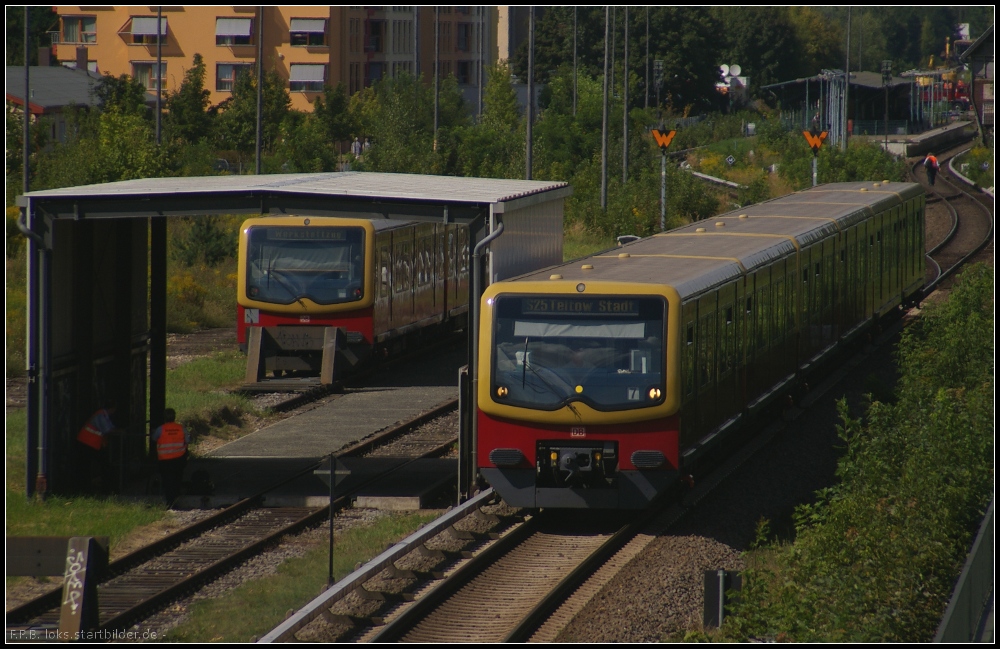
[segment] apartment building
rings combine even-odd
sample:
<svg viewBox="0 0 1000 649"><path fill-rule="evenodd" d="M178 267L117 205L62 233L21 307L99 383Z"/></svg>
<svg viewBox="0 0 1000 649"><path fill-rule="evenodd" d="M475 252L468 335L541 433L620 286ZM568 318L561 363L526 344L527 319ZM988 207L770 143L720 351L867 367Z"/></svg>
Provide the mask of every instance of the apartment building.
<svg viewBox="0 0 1000 649"><path fill-rule="evenodd" d="M498 7L346 7L314 6L220 7L184 6L161 7L158 22L156 6L58 6L59 29L52 34L53 56L63 64L111 75L130 74L155 93L158 75L166 92L177 91L196 53L201 55L207 67L206 87L210 92L213 105L229 97L237 74L250 69L260 54L265 70L274 70L286 81L294 109L308 110L325 85L343 83L351 94L387 76L395 76L405 72L422 74L426 83L432 83L436 59L442 76L455 75L466 98L476 105L482 69L497 60ZM158 43L161 63L157 70Z"/></svg>

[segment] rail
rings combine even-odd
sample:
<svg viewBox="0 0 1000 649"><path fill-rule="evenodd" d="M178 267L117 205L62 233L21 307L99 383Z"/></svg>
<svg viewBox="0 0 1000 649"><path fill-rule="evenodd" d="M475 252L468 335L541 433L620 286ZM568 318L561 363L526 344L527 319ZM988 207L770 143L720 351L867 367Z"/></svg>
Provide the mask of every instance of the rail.
<svg viewBox="0 0 1000 649"><path fill-rule="evenodd" d="M282 642L291 640L296 632L321 615L335 603L362 586L367 581L425 542L444 531L460 520L468 516L493 499L494 493L492 489L488 489L394 545L309 603L259 640L260 643Z"/></svg>

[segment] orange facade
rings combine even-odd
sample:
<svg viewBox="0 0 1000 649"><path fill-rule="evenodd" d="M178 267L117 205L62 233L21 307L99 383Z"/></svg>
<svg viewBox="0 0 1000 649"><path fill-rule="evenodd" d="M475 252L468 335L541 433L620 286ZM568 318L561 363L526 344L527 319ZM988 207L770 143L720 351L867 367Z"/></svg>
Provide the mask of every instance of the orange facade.
<svg viewBox="0 0 1000 649"><path fill-rule="evenodd" d="M162 67L162 87L165 92L177 91L196 53L203 57L207 71L205 84L215 105L229 97L236 74L254 64L261 44L265 70L275 70L287 83L294 109L308 110L325 85L343 83L351 94L384 77L417 70L429 84L433 77L435 30L435 7L347 7L313 6L225 7L175 6L163 8L159 33ZM134 76L155 93L157 50L157 7L58 6L59 30L52 34L54 58L67 65L82 64L85 56L89 68L105 74ZM472 7L439 7L438 12L441 76L455 75L464 91L477 91L480 66L496 61L496 14L496 8ZM479 45L485 23L488 47L484 57Z"/></svg>

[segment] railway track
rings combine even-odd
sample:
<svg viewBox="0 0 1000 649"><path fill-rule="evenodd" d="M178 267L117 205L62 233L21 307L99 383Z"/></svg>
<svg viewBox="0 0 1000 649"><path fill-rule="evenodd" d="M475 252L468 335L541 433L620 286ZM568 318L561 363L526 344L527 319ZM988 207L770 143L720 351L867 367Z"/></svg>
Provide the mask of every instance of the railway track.
<svg viewBox="0 0 1000 649"><path fill-rule="evenodd" d="M928 282L925 295L944 285L955 272L985 248L993 240L993 209L992 200L978 192L969 191L961 182L945 171L956 156L968 148L963 146L944 153L941 157L943 164L937 176L937 184L931 187L921 160L912 164L911 173L914 179L924 185L930 195L928 202L940 202L949 212L951 219L951 227L943 240L934 244L927 252L928 266Z"/></svg>
<svg viewBox="0 0 1000 649"><path fill-rule="evenodd" d="M262 506L266 493L281 485L274 485L259 493L110 564L98 588L100 630L105 631L124 630L180 598L233 569L292 534L328 520L331 506L270 508ZM398 444L394 455L413 458L438 457L450 450L456 438L442 435L423 437L398 447L399 439L433 418L449 414L457 405L456 399L341 451L337 457L362 457L388 445ZM58 626L61 589L56 589L7 612L7 629L50 628ZM331 503L335 512L349 506L354 492L346 492ZM391 480L391 474L402 468L397 465L391 471L375 476L365 484L378 480ZM320 467L317 463L302 473L309 473Z"/></svg>

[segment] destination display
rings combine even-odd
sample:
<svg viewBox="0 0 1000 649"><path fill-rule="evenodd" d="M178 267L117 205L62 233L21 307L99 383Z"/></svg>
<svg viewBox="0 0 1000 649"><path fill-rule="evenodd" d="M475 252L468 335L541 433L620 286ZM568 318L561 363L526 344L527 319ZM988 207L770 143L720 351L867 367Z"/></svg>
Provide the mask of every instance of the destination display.
<svg viewBox="0 0 1000 649"><path fill-rule="evenodd" d="M342 241L346 240L346 230L343 228L303 227L270 227L266 229L268 239L275 240L323 240Z"/></svg>
<svg viewBox="0 0 1000 649"><path fill-rule="evenodd" d="M525 315L534 314L548 314L589 316L600 315L640 316L640 300L625 298L566 298L533 297L521 299L521 313Z"/></svg>

